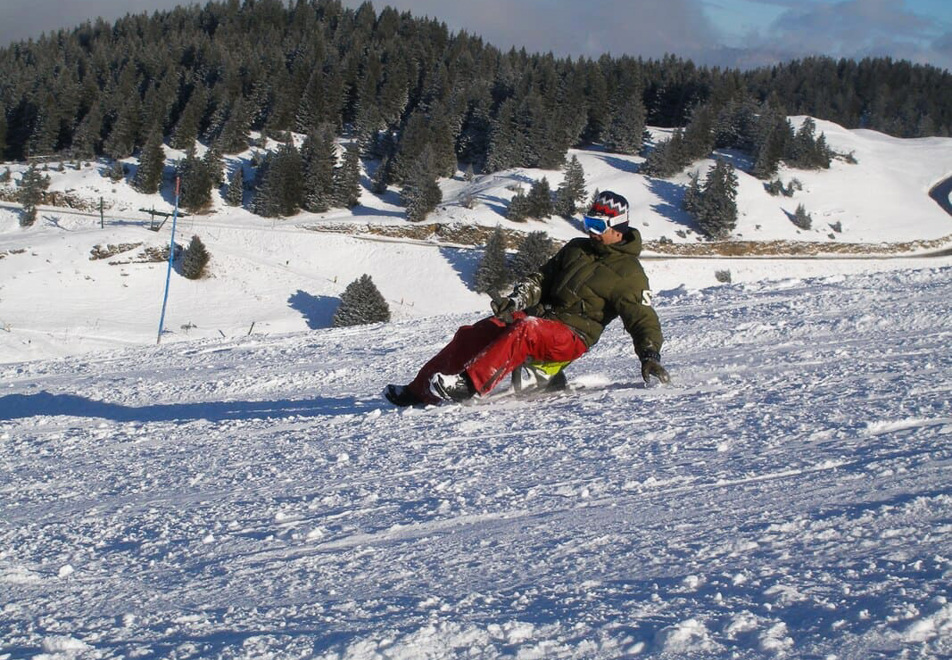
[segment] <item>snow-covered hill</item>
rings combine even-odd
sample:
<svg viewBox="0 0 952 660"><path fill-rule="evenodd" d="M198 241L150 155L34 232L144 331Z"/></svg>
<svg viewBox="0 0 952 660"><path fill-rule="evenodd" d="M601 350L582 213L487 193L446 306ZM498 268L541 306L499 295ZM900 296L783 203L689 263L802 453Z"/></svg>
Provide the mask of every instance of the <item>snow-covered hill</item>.
<svg viewBox="0 0 952 660"><path fill-rule="evenodd" d="M354 213L337 211L321 216L306 213L284 220L265 219L217 203L212 215L182 217L175 240L184 246L197 233L211 252L210 277L196 282L173 276L163 341L295 331L327 327L345 286L365 273L370 274L390 304L395 320L486 309L487 299L470 290L481 250L426 242L388 241L308 230L347 225L407 227L395 193L380 198L365 190ZM151 217L138 209L171 210L172 195L148 197L101 177L102 163L80 169L50 170L51 189L74 199L103 200L108 210L102 228L99 213L70 214L61 209L43 208L36 227L22 229L16 208L0 207L0 363L155 342L167 269L164 263L141 263L144 250L168 246L171 226L167 221L159 232L147 231ZM927 195L933 185L952 175L952 139L899 140L868 131L848 131L827 122L818 122L834 151L853 154L858 164L835 160L829 172L782 171L783 182L798 178L804 187L791 198L769 196L760 181L740 172L738 239L747 240L795 240L837 244L847 242L871 244L928 241L948 245L952 236L952 217ZM688 218L678 207L687 174L673 182L648 179L635 173L642 159L593 151L575 151L585 170L589 191L611 189L625 194L631 202L634 222L651 247L663 239L677 243L699 244ZM525 231L544 230L560 242L580 234L577 223L555 218L545 222L511 223L503 217L514 187L547 176L553 189L561 180L561 172L518 170L480 177L470 185L461 177L443 182L445 205L431 216L433 223L496 226ZM715 286L718 272L729 271L734 282L911 266L915 261L838 260L822 262L714 259L652 261L648 270L655 291ZM815 216L813 230L799 231L788 219L800 202ZM456 202L462 188L472 185L477 207L467 210ZM90 260L95 246L127 249L104 259ZM24 166L10 165L16 180ZM169 151L170 163L182 155Z"/></svg>
<svg viewBox="0 0 952 660"><path fill-rule="evenodd" d="M168 246L170 225L154 233L142 208L170 209L169 199L138 197L125 183L109 184L94 169L51 172L54 189L110 204L106 219L44 207L36 227L20 229L17 210L0 206L0 660L97 658L400 659L433 658L952 658L952 403L952 257L789 259L671 258L649 250L645 262L667 339L663 354L675 382L647 390L640 381L629 339L617 325L569 371L575 392L526 402L505 393L470 406L396 410L378 395L385 382L403 382L463 324L486 314L488 299L470 290L479 248L318 231L353 224L407 226L394 197L365 194L357 211L271 221L219 206L213 215L181 218L177 241L200 235L212 254L210 277L193 283L173 272L163 342L155 345L167 265L149 262L148 249ZM834 150L853 153L859 164L837 160L829 172L782 172L805 185L792 199L769 197L760 182L740 174L738 239L880 244L884 255L898 242L948 245L952 219L927 193L952 173L952 139L899 140L819 122ZM631 199L635 223L650 244L699 242L678 206L681 180L659 183L636 175L639 159L580 150L590 190L612 188ZM433 222L513 227L502 216L514 184L545 175L557 187L558 172L516 171L476 179L474 210L454 203L464 179L443 181L446 203ZM391 305L394 323L346 329L327 328L344 286L368 272ZM563 240L580 234L574 222L556 219L514 227ZM801 202L814 214L814 229L800 234L786 216Z"/></svg>
<svg viewBox="0 0 952 660"><path fill-rule="evenodd" d="M864 275L800 278L661 294L657 306L670 340L664 353L675 380L671 387L644 389L625 332L614 326L593 352L569 367L575 393L527 401L504 395L468 406L397 410L377 396L383 382L407 379L466 315L437 316L376 326L171 344L0 367L0 658L759 658L948 658L952 652L952 276L947 266Z"/></svg>

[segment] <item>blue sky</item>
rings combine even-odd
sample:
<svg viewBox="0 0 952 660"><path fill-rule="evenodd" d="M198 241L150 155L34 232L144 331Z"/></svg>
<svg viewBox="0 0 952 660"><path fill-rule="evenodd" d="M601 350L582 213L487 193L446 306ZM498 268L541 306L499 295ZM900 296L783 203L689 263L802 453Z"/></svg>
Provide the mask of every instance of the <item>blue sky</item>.
<svg viewBox="0 0 952 660"><path fill-rule="evenodd" d="M373 3L378 11L388 4L421 16L426 15L443 20L455 31L465 29L504 49L514 46L564 56L597 57L605 52L655 58L670 52L700 63L730 66L755 66L815 54L843 57L888 56L930 64L952 70L952 0L585 0L488 0L453 2L442 0L394 0ZM0 44L40 35L41 31L73 26L100 15L111 21L126 13L167 9L190 0L0 0ZM346 6L358 7L362 0L342 0Z"/></svg>

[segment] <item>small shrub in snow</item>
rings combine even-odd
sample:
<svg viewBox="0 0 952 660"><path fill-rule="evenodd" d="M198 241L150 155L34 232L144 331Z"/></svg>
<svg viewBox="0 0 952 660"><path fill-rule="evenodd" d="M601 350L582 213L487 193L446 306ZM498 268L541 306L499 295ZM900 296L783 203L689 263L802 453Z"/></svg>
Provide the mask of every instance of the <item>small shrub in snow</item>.
<svg viewBox="0 0 952 660"><path fill-rule="evenodd" d="M804 204L799 204L791 220L796 227L805 230L809 230L812 226L812 218L803 205Z"/></svg>
<svg viewBox="0 0 952 660"><path fill-rule="evenodd" d="M210 257L208 252L200 238L197 235L193 236L189 245L185 252L182 265L182 272L185 277L189 279L199 279L202 275Z"/></svg>
<svg viewBox="0 0 952 660"><path fill-rule="evenodd" d="M334 315L332 322L333 327L342 327L360 325L389 321L391 317L389 306L379 291L369 275L365 274L347 286L341 296L341 301Z"/></svg>

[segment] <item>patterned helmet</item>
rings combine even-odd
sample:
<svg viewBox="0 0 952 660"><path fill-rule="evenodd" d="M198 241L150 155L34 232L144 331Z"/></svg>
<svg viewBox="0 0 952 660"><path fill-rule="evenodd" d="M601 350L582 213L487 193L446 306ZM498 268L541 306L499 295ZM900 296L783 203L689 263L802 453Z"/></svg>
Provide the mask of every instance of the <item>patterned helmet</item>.
<svg viewBox="0 0 952 660"><path fill-rule="evenodd" d="M623 232L628 229L629 215L629 205L627 199L621 195L610 191L605 191L598 194L586 215L598 218L604 218L608 227Z"/></svg>

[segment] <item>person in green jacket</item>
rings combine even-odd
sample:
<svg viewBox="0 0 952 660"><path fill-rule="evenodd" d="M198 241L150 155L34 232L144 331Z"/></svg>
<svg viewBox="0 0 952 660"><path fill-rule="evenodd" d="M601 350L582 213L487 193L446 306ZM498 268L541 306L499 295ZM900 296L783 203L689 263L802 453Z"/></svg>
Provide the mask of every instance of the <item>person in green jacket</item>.
<svg viewBox="0 0 952 660"><path fill-rule="evenodd" d="M670 379L660 357L663 337L658 317L651 305L649 283L639 260L642 244L640 233L629 225L628 201L616 192L600 192L585 217L587 236L571 240L536 273L516 285L509 296L492 300L493 316L458 329L452 341L422 367L415 378L407 385L388 385L384 394L394 404L404 406L466 400L476 395L486 395L508 375L529 361L540 363L570 363L596 344L607 324L620 317L634 344L634 350L641 363L641 374L646 383L653 377L666 384Z"/></svg>

